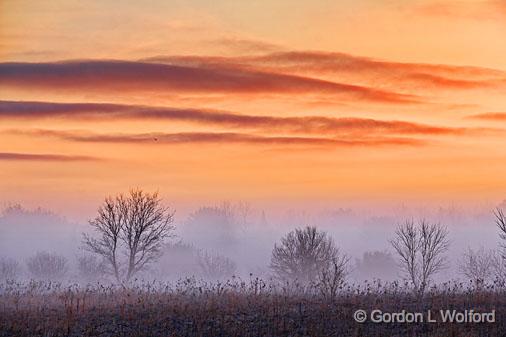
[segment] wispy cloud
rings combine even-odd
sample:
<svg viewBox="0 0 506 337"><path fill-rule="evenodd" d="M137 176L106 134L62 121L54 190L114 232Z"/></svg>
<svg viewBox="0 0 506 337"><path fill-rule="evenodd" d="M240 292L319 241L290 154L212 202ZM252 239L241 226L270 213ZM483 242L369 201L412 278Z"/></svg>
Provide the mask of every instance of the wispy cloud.
<svg viewBox="0 0 506 337"><path fill-rule="evenodd" d="M422 4L418 6L414 6L413 10L416 15L422 14L428 16L447 18L453 18L477 20L504 20L506 17L506 2L503 0L484 0L480 1L433 1Z"/></svg>
<svg viewBox="0 0 506 337"><path fill-rule="evenodd" d="M479 120L496 121L506 121L506 113L484 113L482 114L478 114L469 116L466 118Z"/></svg>
<svg viewBox="0 0 506 337"><path fill-rule="evenodd" d="M85 131L66 131L56 130L39 129L35 130L9 130L4 132L12 134L23 135L34 137L52 137L67 141L91 143L149 144L153 145L160 144L172 144L170 145L201 143L214 144L236 144L269 145L313 146L333 148L336 147L353 147L362 146L367 147L390 146L418 146L427 144L426 141L414 138L400 137L335 138L325 137L300 137L278 136L266 136L242 133L204 132L160 133L161 132L132 134L130 133L102 134Z"/></svg>
<svg viewBox="0 0 506 337"><path fill-rule="evenodd" d="M280 71L286 73L305 75L335 74L348 76L353 75L355 80L362 82L377 82L379 77L384 81L388 81L398 85L406 86L410 84L419 87L424 85L426 90L431 88L462 89L489 88L505 85L506 75L503 71L479 67L432 64L394 62L361 57L343 53L335 53L312 51L283 51L258 56L232 57L184 56L161 56L144 59L147 61L209 68L225 66L241 69L260 69L264 71Z"/></svg>
<svg viewBox="0 0 506 337"><path fill-rule="evenodd" d="M232 68L226 65L206 67L140 62L95 60L47 63L0 63L0 82L2 87L33 88L65 91L69 90L110 91L130 90L138 92L153 91L165 92L170 91L182 92L223 93L245 94L246 95L271 93L284 94L321 94L334 95L341 98L395 104L408 104L419 103L419 98L413 95L408 95L357 85L339 83L307 77L246 69Z"/></svg>
<svg viewBox="0 0 506 337"><path fill-rule="evenodd" d="M0 161L38 161L61 162L86 161L96 161L101 159L96 157L84 156L69 155L53 154L45 154L23 153L12 153L0 152Z"/></svg>
<svg viewBox="0 0 506 337"><path fill-rule="evenodd" d="M225 49L235 52L242 53L254 54L279 51L285 48L278 45L260 40L243 38L235 37L226 37L224 38L206 41L211 45L215 47L218 45Z"/></svg>
<svg viewBox="0 0 506 337"><path fill-rule="evenodd" d="M395 120L382 120L367 118L345 117L340 118L321 116L287 117L237 114L229 112L210 110L189 109L98 103L65 103L0 101L0 118L25 119L52 118L75 119L151 119L171 121L179 121L244 129L252 129L277 132L320 134L330 134L334 135L355 133L395 135L456 135L486 133L492 130L473 128L463 128L439 126Z"/></svg>

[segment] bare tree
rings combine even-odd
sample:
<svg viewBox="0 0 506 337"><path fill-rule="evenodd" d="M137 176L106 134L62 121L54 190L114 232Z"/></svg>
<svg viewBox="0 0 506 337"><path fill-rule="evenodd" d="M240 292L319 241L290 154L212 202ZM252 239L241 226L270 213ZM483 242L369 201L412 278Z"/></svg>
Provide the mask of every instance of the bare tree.
<svg viewBox="0 0 506 337"><path fill-rule="evenodd" d="M506 217L504 213L501 208L498 207L494 212L496 224L499 230L499 235L502 241L501 245L502 251L502 255L506 260Z"/></svg>
<svg viewBox="0 0 506 337"><path fill-rule="evenodd" d="M167 208L162 206L162 202L157 193L150 194L138 189L130 191L128 195L121 194L115 197L107 197L98 211L97 217L89 222L95 232L96 238L84 233L83 242L85 249L102 257L107 263L108 270L119 282L128 281L136 274L158 259L161 253L161 248L166 238L171 237L174 229L173 220L173 213Z"/></svg>
<svg viewBox="0 0 506 337"><path fill-rule="evenodd" d="M158 277L173 277L173 278L190 277L199 273L200 269L198 262L199 250L192 245L181 241L176 242L170 242L164 245L162 249L163 254L159 260L155 272Z"/></svg>
<svg viewBox="0 0 506 337"><path fill-rule="evenodd" d="M234 206L234 215L241 231L243 232L247 230L247 229L250 224L250 218L252 214L252 209L251 205L247 202L243 201L238 201Z"/></svg>
<svg viewBox="0 0 506 337"><path fill-rule="evenodd" d="M237 267L235 263L230 259L226 257L216 254L201 253L198 254L197 260L200 270L203 276L208 279L216 280L225 278L233 276L235 274Z"/></svg>
<svg viewBox="0 0 506 337"><path fill-rule="evenodd" d="M98 280L104 277L104 275L106 272L106 266L104 261L99 260L96 256L88 255L82 255L77 258L77 265L80 279L89 282Z"/></svg>
<svg viewBox="0 0 506 337"><path fill-rule="evenodd" d="M186 222L182 228L184 236L191 241L199 246L208 246L205 248L210 248L210 245L229 246L237 243L238 231L240 226L236 218L232 204L225 202L217 207L202 207L190 214Z"/></svg>
<svg viewBox="0 0 506 337"><path fill-rule="evenodd" d="M270 267L277 278L283 281L291 281L296 280L304 285L316 281L322 271L330 266L333 260L339 256L339 252L333 240L327 233L310 226L303 228L295 229L282 238L280 245L276 244L272 252Z"/></svg>
<svg viewBox="0 0 506 337"><path fill-rule="evenodd" d="M340 288L343 286L347 276L349 273L349 258L346 254L341 254L338 249L336 252L336 256L331 259L327 264L320 272L317 279L316 286L322 296L329 299L334 299L336 296Z"/></svg>
<svg viewBox="0 0 506 337"><path fill-rule="evenodd" d="M124 225L126 215L124 213L127 202L121 194L115 198L110 197L106 198L103 205L98 208L98 216L89 222L98 237L92 237L83 233L83 240L84 248L90 252L98 255L102 257L107 261L110 273L119 281L121 280L119 257L120 233Z"/></svg>
<svg viewBox="0 0 506 337"><path fill-rule="evenodd" d="M2 257L1 259L0 257L0 281L10 280L14 280L18 277L20 272L20 268L19 263L15 260L11 258L6 258Z"/></svg>
<svg viewBox="0 0 506 337"><path fill-rule="evenodd" d="M38 252L27 260L27 268L32 277L36 279L49 280L61 280L67 274L68 268L67 259L63 256L52 253L44 252Z"/></svg>
<svg viewBox="0 0 506 337"><path fill-rule="evenodd" d="M387 281L393 281L398 272L398 265L391 253L386 251L369 251L364 253L362 258L356 260L356 263L354 273L358 278L363 279L378 278Z"/></svg>
<svg viewBox="0 0 506 337"><path fill-rule="evenodd" d="M501 255L503 254L495 253L493 257L492 266L493 278L494 282L498 283L502 287L506 286L506 259Z"/></svg>
<svg viewBox="0 0 506 337"><path fill-rule="evenodd" d="M437 223L431 225L423 219L416 224L412 220L406 221L403 225L399 225L395 233L395 237L389 241L399 256L400 260L400 266L405 273L405 277L411 281L414 287L415 292L422 296L434 275L446 267L446 258L445 254L449 247L448 232L447 228Z"/></svg>
<svg viewBox="0 0 506 337"><path fill-rule="evenodd" d="M499 236L502 241L500 244L500 253L495 254L493 264L494 280L503 286L506 285L506 216L503 211L501 207L506 201L504 201L501 206L496 208L494 212L496 226L498 227L499 231Z"/></svg>
<svg viewBox="0 0 506 337"><path fill-rule="evenodd" d="M474 283L476 287L482 287L487 282L494 278L494 266L496 253L492 250L486 250L482 247L476 251L470 248L467 249L462 258L460 265L460 270L462 274Z"/></svg>

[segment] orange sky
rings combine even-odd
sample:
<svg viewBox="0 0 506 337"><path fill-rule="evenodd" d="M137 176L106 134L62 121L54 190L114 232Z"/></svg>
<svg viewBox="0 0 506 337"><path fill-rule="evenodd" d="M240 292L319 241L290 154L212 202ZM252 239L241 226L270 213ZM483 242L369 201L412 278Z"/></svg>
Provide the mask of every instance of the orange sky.
<svg viewBox="0 0 506 337"><path fill-rule="evenodd" d="M0 4L0 203L14 202L50 208L65 214L89 214L103 196L138 186L149 190L158 189L165 199L178 206L242 199L267 207L279 205L370 205L407 202L497 202L505 198L506 137L506 1L463 1L329 1L225 1L42 1L4 0Z"/></svg>

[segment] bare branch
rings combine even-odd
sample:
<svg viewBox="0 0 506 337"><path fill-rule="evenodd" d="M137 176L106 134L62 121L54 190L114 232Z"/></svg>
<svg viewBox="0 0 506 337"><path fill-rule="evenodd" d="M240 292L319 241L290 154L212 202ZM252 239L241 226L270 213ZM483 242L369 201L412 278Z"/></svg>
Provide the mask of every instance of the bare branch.
<svg viewBox="0 0 506 337"><path fill-rule="evenodd" d="M39 252L28 259L26 263L28 270L32 277L36 279L49 280L60 280L64 277L68 270L67 259L63 256L46 252Z"/></svg>
<svg viewBox="0 0 506 337"><path fill-rule="evenodd" d="M127 196L121 194L113 198L106 198L103 205L99 208L97 217L89 223L95 231L96 237L83 234L83 244L87 250L102 257L107 263L109 272L120 282L129 280L136 274L144 269L151 263L159 258L162 245L166 239L172 236L173 227L173 213L167 208L162 206L162 202L157 193L150 194L134 188Z"/></svg>
<svg viewBox="0 0 506 337"><path fill-rule="evenodd" d="M501 246L502 250L506 250L506 217L503 212L501 208L498 207L494 212L495 220L495 222L500 232L499 235L502 241ZM506 255L503 251L502 257L506 259Z"/></svg>
<svg viewBox="0 0 506 337"><path fill-rule="evenodd" d="M404 273L406 278L412 282L415 292L421 295L424 293L434 275L443 270L446 266L446 258L445 254L449 247L449 242L447 238L449 234L447 228L438 224L429 224L426 220L422 219L416 226L413 220L406 221L403 225L398 226L394 238L389 241L399 257L400 266Z"/></svg>
<svg viewBox="0 0 506 337"><path fill-rule="evenodd" d="M281 244L276 244L273 249L270 266L277 278L283 281L291 281L296 280L304 284L308 284L316 280L322 271L326 268L339 257L339 252L332 238L328 236L326 232L319 231L314 227L307 227L301 229L297 229L289 233L281 240Z"/></svg>
<svg viewBox="0 0 506 337"><path fill-rule="evenodd" d="M496 253L492 250L485 250L482 246L479 250L475 250L468 248L463 255L459 268L461 273L475 284L476 287L481 287L488 281L492 281L494 274L494 263L497 262L495 257Z"/></svg>
<svg viewBox="0 0 506 337"><path fill-rule="evenodd" d="M208 279L214 280L218 280L233 276L235 274L237 267L233 261L226 257L216 254L212 255L207 253L199 253L197 257L197 261L201 272L204 277Z"/></svg>

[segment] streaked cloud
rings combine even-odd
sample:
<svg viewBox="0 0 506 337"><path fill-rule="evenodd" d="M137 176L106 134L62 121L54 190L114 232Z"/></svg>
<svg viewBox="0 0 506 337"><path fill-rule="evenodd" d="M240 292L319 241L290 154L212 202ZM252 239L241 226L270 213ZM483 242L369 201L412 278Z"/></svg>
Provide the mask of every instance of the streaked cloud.
<svg viewBox="0 0 506 337"><path fill-rule="evenodd" d="M312 51L284 51L256 56L234 57L179 56L159 56L146 59L146 61L161 62L168 64L181 64L209 68L225 66L241 69L247 68L260 69L264 71L280 71L286 73L305 75L334 74L361 76L352 79L362 82L377 82L380 77L382 81L390 81L399 86L411 85L424 86L426 90L431 88L460 89L492 88L505 85L506 73L499 70L478 67L445 65L438 64L408 63L394 62L356 56L343 53L335 53Z"/></svg>
<svg viewBox="0 0 506 337"><path fill-rule="evenodd" d="M244 129L258 129L275 132L323 134L338 134L359 133L396 135L456 135L484 133L494 131L489 129L448 127L394 120L381 120L369 118L313 116L289 117L237 114L223 111L144 106L100 103L69 103L0 101L0 118L24 119L57 118L81 120L86 119L151 119L171 121L179 121Z"/></svg>
<svg viewBox="0 0 506 337"><path fill-rule="evenodd" d="M0 13L0 148L0 174L5 198L55 204L58 209L70 209L69 202L74 198L81 209L84 199L95 200L133 184L160 190L180 206L207 200L237 198L260 201L269 210L276 204L355 204L424 203L443 204L448 201L504 199L506 151L504 144L506 127L506 56L505 32L506 4L505 0L327 1L289 1L154 1L148 6L143 2L10 0Z"/></svg>
<svg viewBox="0 0 506 337"><path fill-rule="evenodd" d="M22 153L4 152L0 152L0 161L38 161L61 162L86 161L96 161L101 159L96 157L86 156L73 155L51 154Z"/></svg>
<svg viewBox="0 0 506 337"><path fill-rule="evenodd" d="M259 54L269 52L273 52L282 50L284 48L276 44L271 43L264 41L254 39L250 39L238 37L223 37L225 38L214 39L216 40L207 41L209 44L215 47L218 45L225 49L238 53Z"/></svg>
<svg viewBox="0 0 506 337"><path fill-rule="evenodd" d="M439 0L424 3L418 6L413 6L413 12L417 15L423 15L446 18L453 18L479 20L504 20L506 17L506 2L503 0L492 0L470 1L444 1Z"/></svg>
<svg viewBox="0 0 506 337"><path fill-rule="evenodd" d="M68 131L39 129L37 130L12 130L4 131L5 133L29 136L30 137L51 137L67 141L90 143L149 144L153 145L162 144L169 144L173 145L184 144L204 143L209 144L236 144L269 145L313 146L333 148L338 147L353 147L362 146L367 147L390 146L415 146L426 145L426 141L414 138L400 137L375 137L355 138L351 137L345 138L313 137L268 136L242 133L201 132L162 133L160 132L134 134L130 133L112 133L102 134L85 131Z"/></svg>
<svg viewBox="0 0 506 337"><path fill-rule="evenodd" d="M2 87L16 87L14 88L57 90L66 91L71 90L102 91L122 91L129 90L139 92L153 91L164 92L170 91L175 92L226 93L250 95L257 94L321 94L334 95L340 98L392 104L407 104L420 103L419 98L414 95L403 94L356 85L340 83L307 77L246 69L237 69L226 65L209 67L178 65L143 62L95 60L46 63L0 63L0 82Z"/></svg>
<svg viewBox="0 0 506 337"><path fill-rule="evenodd" d="M484 114L479 114L468 116L467 118L480 120L495 121L506 121L506 113L482 113Z"/></svg>

